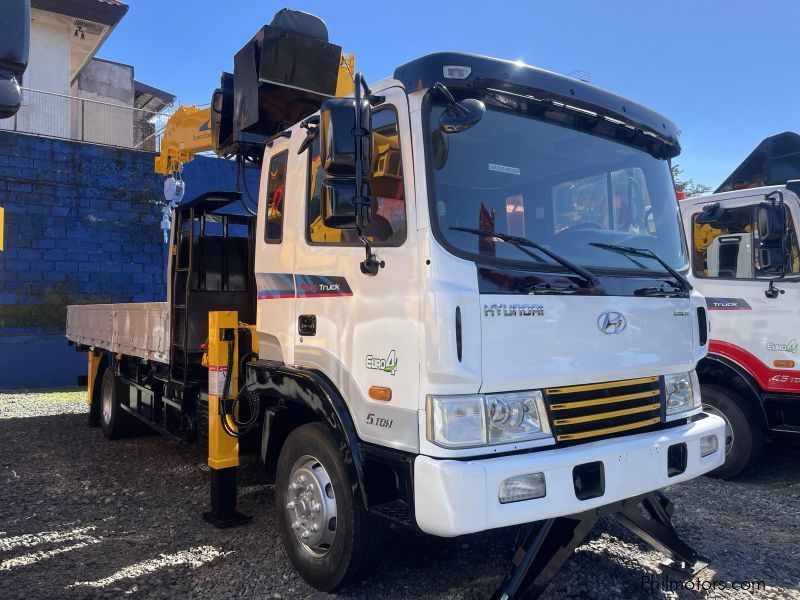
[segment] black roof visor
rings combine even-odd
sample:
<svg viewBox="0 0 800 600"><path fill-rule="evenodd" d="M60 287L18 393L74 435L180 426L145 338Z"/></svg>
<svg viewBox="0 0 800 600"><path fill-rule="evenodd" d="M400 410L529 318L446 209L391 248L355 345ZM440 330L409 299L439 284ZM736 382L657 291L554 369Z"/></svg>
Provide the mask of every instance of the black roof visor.
<svg viewBox="0 0 800 600"><path fill-rule="evenodd" d="M659 139L662 158L671 158L680 154L679 131L674 123L655 112L637 103L582 81L538 68L510 61L457 52L442 52L421 57L398 67L395 71L394 78L401 82L409 93L431 87L439 81L451 89L481 87L492 87L502 90L517 91L523 87L539 99L556 101L583 110L594 112L603 117L617 121L622 125L635 128L644 134ZM445 77L443 69L449 65L468 68L455 73L459 78Z"/></svg>

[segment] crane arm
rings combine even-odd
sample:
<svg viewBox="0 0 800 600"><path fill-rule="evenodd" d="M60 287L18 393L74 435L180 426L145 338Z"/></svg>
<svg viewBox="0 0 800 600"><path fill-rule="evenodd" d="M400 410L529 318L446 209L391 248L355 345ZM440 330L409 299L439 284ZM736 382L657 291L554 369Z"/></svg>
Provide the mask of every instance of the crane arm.
<svg viewBox="0 0 800 600"><path fill-rule="evenodd" d="M165 175L169 175L178 170L182 163L191 161L196 153L213 150L212 135L210 124L211 112L211 107L201 108L194 106L180 106L167 122L162 139L159 154L155 159L155 172Z"/></svg>

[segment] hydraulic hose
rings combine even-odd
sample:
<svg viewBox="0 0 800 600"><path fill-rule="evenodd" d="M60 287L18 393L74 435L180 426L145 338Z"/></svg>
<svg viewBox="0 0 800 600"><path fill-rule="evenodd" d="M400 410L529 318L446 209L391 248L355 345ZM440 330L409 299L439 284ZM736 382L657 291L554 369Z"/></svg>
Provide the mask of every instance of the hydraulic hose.
<svg viewBox="0 0 800 600"><path fill-rule="evenodd" d="M260 399L258 395L250 392L246 385L242 386L233 401L228 404L227 399L230 390L235 349L234 340L228 340L228 348L227 371L224 382L222 396L219 403L219 409L221 424L224 431L229 435L236 438L241 437L249 432L257 425L260 408ZM239 421L236 415L236 409L243 394L248 404L250 415L246 421ZM249 353L243 357L243 360L254 353ZM231 427L231 422L236 428Z"/></svg>

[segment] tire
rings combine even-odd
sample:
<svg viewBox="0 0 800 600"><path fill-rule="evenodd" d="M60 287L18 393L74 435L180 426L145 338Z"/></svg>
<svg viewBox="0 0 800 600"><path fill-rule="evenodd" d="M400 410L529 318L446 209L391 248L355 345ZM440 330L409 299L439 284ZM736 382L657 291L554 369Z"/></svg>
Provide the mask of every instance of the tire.
<svg viewBox="0 0 800 600"><path fill-rule="evenodd" d="M136 419L120 407L119 392L119 385L111 367L104 371L101 385L100 400L100 427L105 437L110 440L129 437L137 433L139 429Z"/></svg>
<svg viewBox="0 0 800 600"><path fill-rule="evenodd" d="M376 567L383 554L387 525L380 518L368 513L354 494L355 483L349 475L336 441L328 429L320 423L310 423L293 430L281 448L277 467L275 493L278 525L286 553L293 566L303 579L318 590L328 592L362 579Z"/></svg>
<svg viewBox="0 0 800 600"><path fill-rule="evenodd" d="M725 460L724 464L708 474L712 478L729 479L735 477L756 464L761 456L765 440L764 428L740 396L725 388L713 385L703 385L701 391L705 411L721 417L726 421Z"/></svg>

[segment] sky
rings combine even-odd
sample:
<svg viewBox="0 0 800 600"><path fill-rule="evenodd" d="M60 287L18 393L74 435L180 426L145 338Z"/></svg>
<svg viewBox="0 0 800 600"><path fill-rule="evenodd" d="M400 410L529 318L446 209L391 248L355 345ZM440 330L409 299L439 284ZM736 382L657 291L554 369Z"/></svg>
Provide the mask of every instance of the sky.
<svg viewBox="0 0 800 600"><path fill-rule="evenodd" d="M590 74L591 83L627 97L668 116L681 130L682 153L675 161L696 182L715 187L767 136L785 131L800 131L800 48L795 27L800 20L800 0L678 0L655 2L647 0L543 1L538 0L493 2L417 0L377 2L294 0L290 7L316 14L327 22L330 40L356 55L356 67L372 82L392 74L396 66L422 55L443 50L465 51L523 62L564 74L579 70ZM128 0L130 10L99 52L98 57L134 65L136 79L174 94L184 104L207 104L223 70L232 70L233 56L285 4L246 0Z"/></svg>

